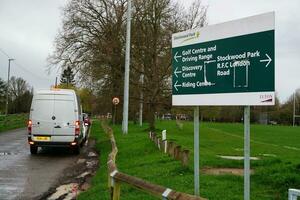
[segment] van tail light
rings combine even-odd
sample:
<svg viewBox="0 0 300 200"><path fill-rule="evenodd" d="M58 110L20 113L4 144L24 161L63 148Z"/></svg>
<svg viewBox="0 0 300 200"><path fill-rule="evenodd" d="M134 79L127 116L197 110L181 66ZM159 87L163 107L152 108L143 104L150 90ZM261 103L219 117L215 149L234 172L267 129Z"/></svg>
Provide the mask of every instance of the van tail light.
<svg viewBox="0 0 300 200"><path fill-rule="evenodd" d="M76 121L75 124L75 135L80 135L80 121Z"/></svg>
<svg viewBox="0 0 300 200"><path fill-rule="evenodd" d="M32 130L32 120L28 120L27 129L28 127L28 133L31 134Z"/></svg>

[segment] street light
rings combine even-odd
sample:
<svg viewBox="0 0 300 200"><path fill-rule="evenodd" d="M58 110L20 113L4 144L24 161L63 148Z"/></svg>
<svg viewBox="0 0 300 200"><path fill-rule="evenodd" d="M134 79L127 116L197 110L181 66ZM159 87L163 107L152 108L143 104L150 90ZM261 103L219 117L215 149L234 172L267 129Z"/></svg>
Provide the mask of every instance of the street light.
<svg viewBox="0 0 300 200"><path fill-rule="evenodd" d="M127 9L127 20L126 39L126 48L125 63L125 67L124 86L124 95L123 114L123 119L122 128L123 134L127 134L128 132L128 113L129 95L129 74L130 68L129 70L130 60L130 40L131 22L131 0L128 0Z"/></svg>
<svg viewBox="0 0 300 200"><path fill-rule="evenodd" d="M10 62L16 59L9 58L8 61L8 77L7 82L7 86L6 90L7 88L6 95L6 117L8 114L8 104L9 90L10 75Z"/></svg>

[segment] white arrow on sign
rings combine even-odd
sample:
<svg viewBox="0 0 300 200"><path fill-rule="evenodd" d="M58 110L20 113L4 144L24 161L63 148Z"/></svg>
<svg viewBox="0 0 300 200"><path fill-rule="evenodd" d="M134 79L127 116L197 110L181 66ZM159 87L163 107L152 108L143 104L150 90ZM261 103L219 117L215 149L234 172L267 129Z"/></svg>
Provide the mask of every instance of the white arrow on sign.
<svg viewBox="0 0 300 200"><path fill-rule="evenodd" d="M181 71L177 71L178 67L177 66L174 72L175 75L178 79L178 75L176 74L181 73L183 72Z"/></svg>
<svg viewBox="0 0 300 200"><path fill-rule="evenodd" d="M182 85L177 85L178 81L176 81L174 85L174 87L176 90L177 92L178 90L177 86L178 87L182 87Z"/></svg>
<svg viewBox="0 0 300 200"><path fill-rule="evenodd" d="M183 56L178 56L178 52L177 51L174 57L175 61L178 62L177 58L181 58Z"/></svg>
<svg viewBox="0 0 300 200"><path fill-rule="evenodd" d="M265 67L269 67L268 66L271 62L272 60L269 56L268 54L265 54L267 58L267 59L260 60L260 62L268 62Z"/></svg>

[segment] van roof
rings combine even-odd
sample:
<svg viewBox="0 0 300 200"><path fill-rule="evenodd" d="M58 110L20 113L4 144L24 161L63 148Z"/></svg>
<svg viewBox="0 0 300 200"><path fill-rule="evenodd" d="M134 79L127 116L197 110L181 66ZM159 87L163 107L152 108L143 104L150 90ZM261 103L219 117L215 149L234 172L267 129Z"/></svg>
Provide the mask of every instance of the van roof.
<svg viewBox="0 0 300 200"><path fill-rule="evenodd" d="M74 95L76 94L74 90L70 89L61 89L56 88L52 89L46 89L38 90L34 93L37 94L63 94L70 95Z"/></svg>

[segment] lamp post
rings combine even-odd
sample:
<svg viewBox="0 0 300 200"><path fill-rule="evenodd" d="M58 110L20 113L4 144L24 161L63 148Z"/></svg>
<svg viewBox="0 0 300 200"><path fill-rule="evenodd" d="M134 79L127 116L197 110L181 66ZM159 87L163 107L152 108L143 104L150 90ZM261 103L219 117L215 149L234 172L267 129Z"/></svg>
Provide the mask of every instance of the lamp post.
<svg viewBox="0 0 300 200"><path fill-rule="evenodd" d="M128 113L129 95L129 77L130 53L130 40L131 22L131 0L128 0L127 9L127 22L126 41L126 47L125 64L125 68L124 87L124 95L123 114L123 119L122 128L123 134L127 134L128 132Z"/></svg>
<svg viewBox="0 0 300 200"><path fill-rule="evenodd" d="M9 94L8 96L9 92L9 88L10 76L10 65L11 61L12 61L16 59L9 58L8 61L8 77L7 81L6 96L6 113L5 113L7 117L8 111L8 100Z"/></svg>

